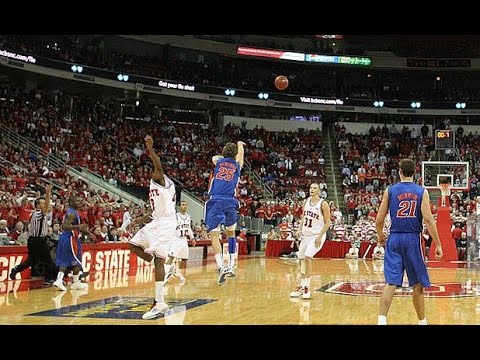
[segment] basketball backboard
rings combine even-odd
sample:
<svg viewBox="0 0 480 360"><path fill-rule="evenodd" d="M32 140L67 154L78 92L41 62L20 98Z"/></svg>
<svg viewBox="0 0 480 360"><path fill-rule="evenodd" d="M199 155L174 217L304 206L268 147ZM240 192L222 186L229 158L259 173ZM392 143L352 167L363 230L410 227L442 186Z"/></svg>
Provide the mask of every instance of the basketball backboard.
<svg viewBox="0 0 480 360"><path fill-rule="evenodd" d="M440 186L439 183L450 182L452 192L459 191L469 190L470 186L469 171L469 162L443 161L424 161L422 164L422 186L429 190L438 190Z"/></svg>

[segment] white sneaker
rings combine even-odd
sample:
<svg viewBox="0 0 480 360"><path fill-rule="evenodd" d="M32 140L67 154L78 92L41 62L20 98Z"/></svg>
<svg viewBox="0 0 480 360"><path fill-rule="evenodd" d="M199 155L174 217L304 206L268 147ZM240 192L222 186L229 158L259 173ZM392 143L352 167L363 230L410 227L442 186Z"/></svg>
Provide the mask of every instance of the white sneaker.
<svg viewBox="0 0 480 360"><path fill-rule="evenodd" d="M186 282L185 276L184 278L180 273L178 277L180 283L182 283L182 284Z"/></svg>
<svg viewBox="0 0 480 360"><path fill-rule="evenodd" d="M296 290L290 293L290 297L299 297L303 295L304 293L304 287L300 286L299 285Z"/></svg>
<svg viewBox="0 0 480 360"><path fill-rule="evenodd" d="M67 291L67 289L63 283L63 280L61 279L57 279L53 284L53 286L57 288L58 290L63 291Z"/></svg>
<svg viewBox="0 0 480 360"><path fill-rule="evenodd" d="M222 285L224 284L226 280L226 276L228 271L226 268L221 268L219 269L218 270L219 275L218 278L218 285Z"/></svg>
<svg viewBox="0 0 480 360"><path fill-rule="evenodd" d="M310 287L306 286L304 287L304 291L302 295L302 299L309 299L311 298L311 294Z"/></svg>
<svg viewBox="0 0 480 360"><path fill-rule="evenodd" d="M82 281L77 281L71 285L71 290L88 290L88 284L86 283L80 282Z"/></svg>
<svg viewBox="0 0 480 360"><path fill-rule="evenodd" d="M154 302L154 304L151 309L142 315L142 319L152 319L162 314L164 314L168 311L169 307L166 303L162 302L156 303L158 302Z"/></svg>
<svg viewBox="0 0 480 360"><path fill-rule="evenodd" d="M227 272L226 276L229 277L234 277L236 276L233 269L232 268L228 268L227 271Z"/></svg>

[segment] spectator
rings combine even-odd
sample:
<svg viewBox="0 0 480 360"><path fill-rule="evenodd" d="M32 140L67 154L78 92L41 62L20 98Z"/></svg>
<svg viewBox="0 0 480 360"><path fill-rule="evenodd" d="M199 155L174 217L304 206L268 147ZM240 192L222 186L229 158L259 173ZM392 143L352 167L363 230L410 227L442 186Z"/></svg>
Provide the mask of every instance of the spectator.
<svg viewBox="0 0 480 360"><path fill-rule="evenodd" d="M351 247L348 252L345 256L346 259L358 259L359 254L359 250L356 245L356 242L354 241L351 242Z"/></svg>
<svg viewBox="0 0 480 360"><path fill-rule="evenodd" d="M373 250L372 257L373 260L383 260L384 258L384 256L385 250L383 246L377 243L377 244Z"/></svg>

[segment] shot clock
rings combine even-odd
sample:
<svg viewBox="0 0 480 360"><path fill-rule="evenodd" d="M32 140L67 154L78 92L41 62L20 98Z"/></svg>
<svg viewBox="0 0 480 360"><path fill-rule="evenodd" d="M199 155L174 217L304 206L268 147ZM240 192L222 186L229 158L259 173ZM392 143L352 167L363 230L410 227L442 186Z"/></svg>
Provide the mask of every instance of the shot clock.
<svg viewBox="0 0 480 360"><path fill-rule="evenodd" d="M438 149L453 149L455 146L454 131L452 130L436 130L435 135L435 148Z"/></svg>

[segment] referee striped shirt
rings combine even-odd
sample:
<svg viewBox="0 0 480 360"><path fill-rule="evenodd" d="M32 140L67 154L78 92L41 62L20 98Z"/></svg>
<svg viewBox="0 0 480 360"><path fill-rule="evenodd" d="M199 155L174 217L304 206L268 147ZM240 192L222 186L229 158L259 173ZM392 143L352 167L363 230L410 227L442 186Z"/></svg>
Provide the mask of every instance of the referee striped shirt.
<svg viewBox="0 0 480 360"><path fill-rule="evenodd" d="M33 210L30 220L28 228L28 237L46 237L48 228L48 222L52 217L52 212L46 213L44 216L42 210Z"/></svg>

